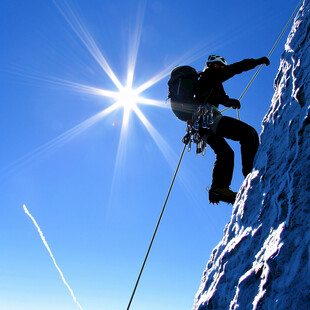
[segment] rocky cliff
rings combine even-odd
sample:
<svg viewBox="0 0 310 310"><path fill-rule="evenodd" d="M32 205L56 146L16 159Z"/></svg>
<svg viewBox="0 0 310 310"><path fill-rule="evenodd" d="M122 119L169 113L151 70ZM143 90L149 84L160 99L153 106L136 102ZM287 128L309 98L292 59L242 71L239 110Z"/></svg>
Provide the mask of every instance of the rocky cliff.
<svg viewBox="0 0 310 310"><path fill-rule="evenodd" d="M203 275L201 285L197 293L193 310L210 309L269 309L310 309L310 112L310 0L305 0L298 12L286 43L279 70L274 83L275 92L271 106L263 121L263 128L260 138L261 143L256 157L252 173L247 177L239 191L233 210L231 220L225 227L223 240L213 251Z"/></svg>

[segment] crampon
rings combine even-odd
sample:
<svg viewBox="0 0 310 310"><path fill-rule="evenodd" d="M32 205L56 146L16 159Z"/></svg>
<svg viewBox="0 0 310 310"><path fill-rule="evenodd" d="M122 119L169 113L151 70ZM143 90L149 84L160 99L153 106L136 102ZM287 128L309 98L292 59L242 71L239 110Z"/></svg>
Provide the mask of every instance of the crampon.
<svg viewBox="0 0 310 310"><path fill-rule="evenodd" d="M236 196L237 193L234 192L227 188L222 188L224 189L210 189L209 192L209 199L210 203L215 204L219 204L220 201L225 202L229 204L233 204L235 202Z"/></svg>

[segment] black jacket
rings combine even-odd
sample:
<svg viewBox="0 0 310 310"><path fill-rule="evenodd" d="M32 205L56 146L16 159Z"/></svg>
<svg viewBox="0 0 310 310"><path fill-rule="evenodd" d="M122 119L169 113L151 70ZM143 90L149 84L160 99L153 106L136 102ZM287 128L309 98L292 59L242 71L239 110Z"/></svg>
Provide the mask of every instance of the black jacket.
<svg viewBox="0 0 310 310"><path fill-rule="evenodd" d="M223 68L215 68L213 67L207 68L202 72L199 80L196 85L195 90L195 97L199 103L208 103L216 107L217 107L221 104L228 107L229 105L229 96L225 92L222 83L229 79L235 75L250 70L263 63L262 58L258 59L247 59L228 65Z"/></svg>

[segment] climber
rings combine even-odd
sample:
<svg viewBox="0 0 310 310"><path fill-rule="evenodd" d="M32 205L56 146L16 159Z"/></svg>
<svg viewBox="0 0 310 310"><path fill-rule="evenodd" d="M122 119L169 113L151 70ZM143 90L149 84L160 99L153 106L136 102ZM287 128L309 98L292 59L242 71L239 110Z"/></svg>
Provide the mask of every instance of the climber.
<svg viewBox="0 0 310 310"><path fill-rule="evenodd" d="M216 160L213 167L212 182L209 192L209 198L211 203L217 203L221 200L230 203L234 202L236 195L230 188L234 166L234 153L224 138L240 142L241 146L242 166L242 171L245 178L252 169L254 158L258 148L259 142L259 138L255 129L242 121L222 115L218 110L219 104L239 110L241 106L239 100L230 98L225 92L222 83L235 75L252 69L259 65L264 64L268 66L270 62L268 58L264 57L257 59L247 59L228 65L224 58L216 55L210 55L206 63L206 67L202 73L195 87L195 98L199 103L210 104L213 108L213 123L209 129L201 128L199 133L207 142L216 154Z"/></svg>

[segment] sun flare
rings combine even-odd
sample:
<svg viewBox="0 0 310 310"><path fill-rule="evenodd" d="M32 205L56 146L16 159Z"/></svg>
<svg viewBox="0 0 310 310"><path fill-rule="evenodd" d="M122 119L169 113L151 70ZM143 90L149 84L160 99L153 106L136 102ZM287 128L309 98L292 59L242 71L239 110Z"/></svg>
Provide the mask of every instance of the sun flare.
<svg viewBox="0 0 310 310"><path fill-rule="evenodd" d="M130 87L131 86L126 86L120 90L117 96L117 100L119 103L125 110L130 111L135 109L136 105L139 101L140 100L138 94L138 92Z"/></svg>
<svg viewBox="0 0 310 310"><path fill-rule="evenodd" d="M116 177L116 173L119 169L126 150L130 122L132 114L136 116L136 120L140 120L166 158L170 159L173 150L168 147L165 140L151 123L145 116L140 108L142 106L146 106L164 108L169 108L162 100L153 99L143 94L147 90L166 76L174 65L172 64L161 72L140 85L133 86L139 45L141 36L143 12L139 10L139 14L134 34L130 41L126 81L121 81L114 72L90 33L81 20L75 13L67 1L53 1L57 8L64 18L68 25L74 33L80 40L91 55L113 83L116 89L107 89L84 84L58 77L25 72L23 69L16 70L16 74L34 80L76 92L93 95L109 99L109 104L96 114L92 116L64 132L60 134L56 137L23 156L0 171L0 177L4 172L8 173L40 156L44 153L65 143L74 138L98 122L104 119L113 112L119 110L123 112L118 149L116 154L115 169L112 183L114 183ZM112 121L112 126L120 123Z"/></svg>

